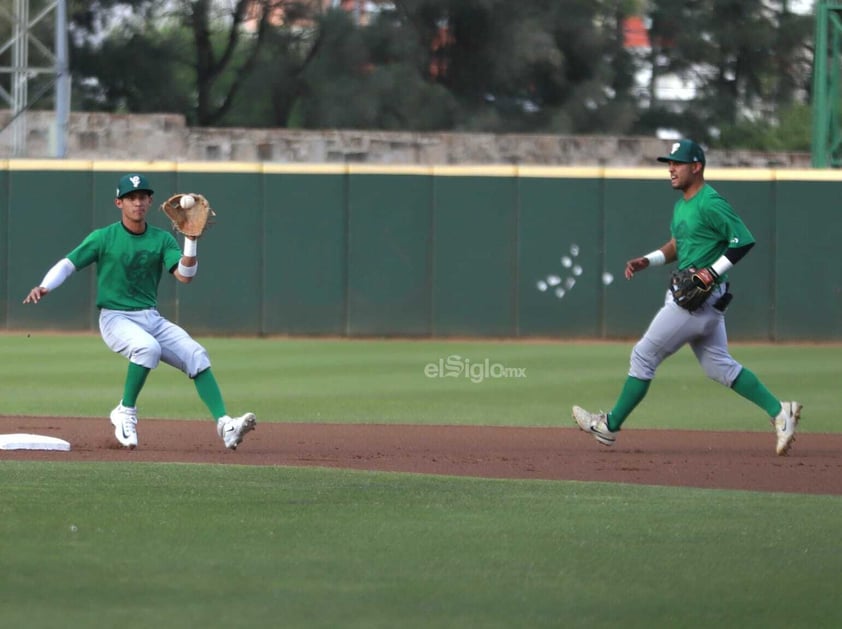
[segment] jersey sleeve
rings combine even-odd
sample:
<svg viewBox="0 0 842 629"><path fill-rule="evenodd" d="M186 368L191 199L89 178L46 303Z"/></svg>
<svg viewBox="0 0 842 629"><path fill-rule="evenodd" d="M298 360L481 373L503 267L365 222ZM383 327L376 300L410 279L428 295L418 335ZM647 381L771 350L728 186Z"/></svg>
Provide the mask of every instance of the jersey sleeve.
<svg viewBox="0 0 842 629"><path fill-rule="evenodd" d="M710 220L714 228L728 244L728 248L740 247L755 243L755 238L743 221L736 213L728 202L723 197L716 195L712 200L710 208Z"/></svg>
<svg viewBox="0 0 842 629"><path fill-rule="evenodd" d="M170 233L166 233L163 246L164 248L164 265L167 271L171 273L175 270L182 256L182 252L175 237Z"/></svg>
<svg viewBox="0 0 842 629"><path fill-rule="evenodd" d="M98 261L100 255L102 238L102 230L97 229L92 232L74 249L66 256L78 270Z"/></svg>

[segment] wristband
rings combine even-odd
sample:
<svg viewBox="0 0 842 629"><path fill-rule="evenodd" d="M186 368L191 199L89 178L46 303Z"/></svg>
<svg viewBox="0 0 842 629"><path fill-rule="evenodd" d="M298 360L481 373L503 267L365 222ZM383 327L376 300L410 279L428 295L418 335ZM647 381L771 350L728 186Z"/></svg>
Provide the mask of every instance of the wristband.
<svg viewBox="0 0 842 629"><path fill-rule="evenodd" d="M718 260L713 263L710 268L715 272L718 277L725 273L735 265L723 254Z"/></svg>
<svg viewBox="0 0 842 629"><path fill-rule="evenodd" d="M183 248L183 255L187 257L196 257L197 253L197 239L185 238Z"/></svg>
<svg viewBox="0 0 842 629"><path fill-rule="evenodd" d="M185 266L180 260L177 269L180 275L184 277L192 277L196 275L198 266L198 262L192 266Z"/></svg>
<svg viewBox="0 0 842 629"><path fill-rule="evenodd" d="M665 253L659 249L644 256L649 262L649 266L657 266L664 265L666 261Z"/></svg>

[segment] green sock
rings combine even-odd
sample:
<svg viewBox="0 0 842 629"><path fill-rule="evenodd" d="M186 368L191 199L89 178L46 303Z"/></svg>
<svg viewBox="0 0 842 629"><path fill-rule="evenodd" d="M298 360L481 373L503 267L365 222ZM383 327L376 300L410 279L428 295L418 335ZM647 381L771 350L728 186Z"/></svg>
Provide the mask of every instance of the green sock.
<svg viewBox="0 0 842 629"><path fill-rule="evenodd" d="M740 395L766 411L770 417L775 417L780 413L781 407L780 401L762 384L755 374L744 366L740 373L732 384L731 388Z"/></svg>
<svg viewBox="0 0 842 629"><path fill-rule="evenodd" d="M620 395L614 407L607 417L607 423L610 431L617 431L629 415L639 403L643 400L647 393L652 380L643 380L628 375Z"/></svg>
<svg viewBox="0 0 842 629"><path fill-rule="evenodd" d="M137 398L144 385L150 369L134 363L130 362L128 368L124 387L124 391L121 403L127 407L136 407Z"/></svg>
<svg viewBox="0 0 842 629"><path fill-rule="evenodd" d="M225 406L217 381L209 368L197 374L194 380L195 386L200 397L216 420L227 414Z"/></svg>

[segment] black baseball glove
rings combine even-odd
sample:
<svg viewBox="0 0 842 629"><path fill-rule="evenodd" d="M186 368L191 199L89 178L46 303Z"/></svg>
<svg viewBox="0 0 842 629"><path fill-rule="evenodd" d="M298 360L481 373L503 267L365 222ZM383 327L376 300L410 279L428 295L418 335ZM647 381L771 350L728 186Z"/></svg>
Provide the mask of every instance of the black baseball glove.
<svg viewBox="0 0 842 629"><path fill-rule="evenodd" d="M671 274L670 289L675 303L681 307L691 312L701 307L710 295L717 278L716 273L711 269L696 270L693 266L682 270L676 270Z"/></svg>

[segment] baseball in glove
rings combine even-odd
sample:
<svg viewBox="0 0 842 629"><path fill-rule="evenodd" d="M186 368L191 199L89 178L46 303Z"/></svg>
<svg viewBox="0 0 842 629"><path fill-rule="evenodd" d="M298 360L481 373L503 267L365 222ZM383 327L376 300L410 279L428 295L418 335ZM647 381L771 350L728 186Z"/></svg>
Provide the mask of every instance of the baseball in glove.
<svg viewBox="0 0 842 629"><path fill-rule="evenodd" d="M717 274L711 269L696 270L693 266L685 269L675 271L671 274L670 289L675 303L688 311L692 312L701 307L710 295L712 287L716 284Z"/></svg>
<svg viewBox="0 0 842 629"><path fill-rule="evenodd" d="M196 238L200 237L213 222L213 218L216 214L210 205L206 197L197 193L179 193L171 195L159 208L171 219L173 229L187 237Z"/></svg>

